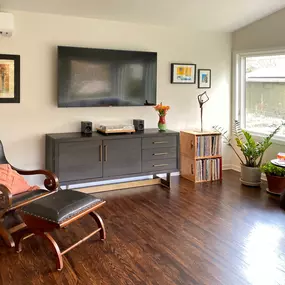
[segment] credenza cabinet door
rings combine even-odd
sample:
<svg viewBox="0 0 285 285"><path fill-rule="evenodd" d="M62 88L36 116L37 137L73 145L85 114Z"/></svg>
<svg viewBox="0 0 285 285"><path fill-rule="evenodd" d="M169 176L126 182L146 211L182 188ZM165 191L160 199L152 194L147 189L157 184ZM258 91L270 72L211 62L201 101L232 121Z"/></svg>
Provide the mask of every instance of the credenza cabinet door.
<svg viewBox="0 0 285 285"><path fill-rule="evenodd" d="M60 181L71 181L98 178L102 177L102 141L98 140L93 140L91 141L87 141L67 142L59 143L58 148L59 156L58 167L59 173L58 173Z"/></svg>
<svg viewBox="0 0 285 285"><path fill-rule="evenodd" d="M132 139L123 139L125 140L120 139L104 140L103 143L103 177L117 176L140 173L141 171L141 138L134 138Z"/></svg>

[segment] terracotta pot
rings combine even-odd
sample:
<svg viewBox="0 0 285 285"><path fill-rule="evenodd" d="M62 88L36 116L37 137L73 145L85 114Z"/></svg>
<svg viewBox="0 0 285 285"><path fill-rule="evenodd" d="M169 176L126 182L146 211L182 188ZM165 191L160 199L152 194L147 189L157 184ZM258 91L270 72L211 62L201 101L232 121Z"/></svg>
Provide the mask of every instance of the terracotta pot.
<svg viewBox="0 0 285 285"><path fill-rule="evenodd" d="M282 177L274 176L266 174L268 185L268 192L274 194L281 195L285 190L285 177Z"/></svg>
<svg viewBox="0 0 285 285"><path fill-rule="evenodd" d="M259 187L261 183L261 172L259 167L246 167L248 166L241 165L241 178L240 180L243 185L255 187Z"/></svg>
<svg viewBox="0 0 285 285"><path fill-rule="evenodd" d="M280 209L281 207L284 211L285 209L285 191L283 191L282 195L281 193L280 202Z"/></svg>

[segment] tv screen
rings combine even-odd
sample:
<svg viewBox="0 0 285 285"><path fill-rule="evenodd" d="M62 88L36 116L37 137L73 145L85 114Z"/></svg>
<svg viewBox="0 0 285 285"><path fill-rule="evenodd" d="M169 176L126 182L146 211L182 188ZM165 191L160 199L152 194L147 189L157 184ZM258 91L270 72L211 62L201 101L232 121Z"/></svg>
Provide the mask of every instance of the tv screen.
<svg viewBox="0 0 285 285"><path fill-rule="evenodd" d="M157 68L157 53L151 52L145 52L101 49L96 49L69 47L58 46L58 107L83 107L106 106L137 106L156 105Z"/></svg>

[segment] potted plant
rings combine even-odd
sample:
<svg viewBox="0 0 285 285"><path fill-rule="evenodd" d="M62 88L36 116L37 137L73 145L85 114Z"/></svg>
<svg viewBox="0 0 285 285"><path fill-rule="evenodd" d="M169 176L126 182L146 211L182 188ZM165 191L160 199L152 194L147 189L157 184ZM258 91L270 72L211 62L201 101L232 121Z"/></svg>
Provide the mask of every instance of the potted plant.
<svg viewBox="0 0 285 285"><path fill-rule="evenodd" d="M248 131L242 129L239 122L235 119L234 125L233 132L235 139L236 145L241 151L244 157L243 159L233 145L231 139L224 130L220 127L214 125L214 129L222 133L222 135L225 141L233 150L239 159L241 164L241 181L243 185L250 186L260 186L261 180L261 173L260 168L265 151L272 145L271 138L279 131L282 125L279 126L267 136L260 142L256 142L252 136Z"/></svg>
<svg viewBox="0 0 285 285"><path fill-rule="evenodd" d="M285 189L285 168L283 168L276 166L270 162L267 162L261 166L261 172L266 174L268 185L267 192L271 193L272 194L281 195L282 191L283 193Z"/></svg>

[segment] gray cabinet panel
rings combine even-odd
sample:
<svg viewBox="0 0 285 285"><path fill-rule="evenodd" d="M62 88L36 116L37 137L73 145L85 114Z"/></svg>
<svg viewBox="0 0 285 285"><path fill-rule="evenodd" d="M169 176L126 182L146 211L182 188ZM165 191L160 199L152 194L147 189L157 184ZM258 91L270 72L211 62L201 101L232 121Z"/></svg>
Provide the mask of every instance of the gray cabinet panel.
<svg viewBox="0 0 285 285"><path fill-rule="evenodd" d="M120 139L104 140L103 143L104 154L103 175L105 177L116 176L139 173L141 172L141 138L135 138L133 139L123 139L125 140Z"/></svg>
<svg viewBox="0 0 285 285"><path fill-rule="evenodd" d="M58 148L59 153L58 164L59 173L58 173L60 181L71 181L102 177L102 154L101 156L102 141L98 140L99 141L90 140L92 141L70 142L59 143Z"/></svg>
<svg viewBox="0 0 285 285"><path fill-rule="evenodd" d="M142 171L145 172L153 172L157 171L159 172L163 170L168 170L177 169L177 160L175 159L162 159L160 160L145 161L143 162Z"/></svg>
<svg viewBox="0 0 285 285"><path fill-rule="evenodd" d="M142 152L142 159L143 161L154 160L168 159L177 157L177 150L174 146L173 148L162 148L144 149Z"/></svg>
<svg viewBox="0 0 285 285"><path fill-rule="evenodd" d="M153 148L170 147L176 147L177 139L177 137L175 136L156 136L158 137L143 138L142 141L142 148L145 149Z"/></svg>

